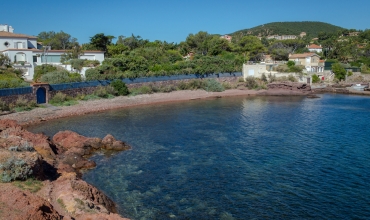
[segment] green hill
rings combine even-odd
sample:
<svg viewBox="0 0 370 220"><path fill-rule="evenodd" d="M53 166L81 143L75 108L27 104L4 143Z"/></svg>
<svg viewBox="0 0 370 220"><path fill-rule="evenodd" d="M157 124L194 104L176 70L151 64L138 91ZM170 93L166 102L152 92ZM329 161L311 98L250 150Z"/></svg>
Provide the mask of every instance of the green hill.
<svg viewBox="0 0 370 220"><path fill-rule="evenodd" d="M330 24L322 22L304 21L302 22L277 22L269 23L254 27L249 29L245 29L237 31L231 34L232 35L243 33L243 35L250 35L259 36L264 37L262 36L277 35L298 35L302 32L306 32L306 34L312 37L316 37L320 32L335 32L340 31L346 29L341 27Z"/></svg>

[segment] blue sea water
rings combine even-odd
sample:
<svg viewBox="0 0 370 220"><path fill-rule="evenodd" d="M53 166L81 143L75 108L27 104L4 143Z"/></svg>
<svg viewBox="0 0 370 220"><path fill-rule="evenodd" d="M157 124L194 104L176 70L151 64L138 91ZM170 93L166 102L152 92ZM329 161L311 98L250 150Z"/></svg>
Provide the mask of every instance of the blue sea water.
<svg viewBox="0 0 370 220"><path fill-rule="evenodd" d="M317 99L311 99L300 97L233 97L210 100L201 100L136 107L52 121L29 128L29 130L53 135L60 130L73 130L83 135L102 137L109 133L131 145L133 150L111 154L97 153L91 158L97 162L98 167L85 173L83 178L103 191L116 202L122 215L134 219L370 219L370 97L326 94Z"/></svg>

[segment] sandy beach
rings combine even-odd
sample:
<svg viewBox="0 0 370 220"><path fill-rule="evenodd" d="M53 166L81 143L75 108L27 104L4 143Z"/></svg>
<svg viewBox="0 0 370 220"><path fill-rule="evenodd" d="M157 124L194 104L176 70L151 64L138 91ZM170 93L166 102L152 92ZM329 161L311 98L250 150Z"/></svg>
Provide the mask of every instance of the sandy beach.
<svg viewBox="0 0 370 220"><path fill-rule="evenodd" d="M30 111L18 112L0 116L0 119L8 119L15 120L22 125L28 125L59 118L80 115L97 112L134 106L143 105L155 104L169 102L174 102L190 100L213 98L217 98L233 96L253 96L259 94L261 91L251 90L243 90L234 89L221 92L207 92L203 90L190 90L176 91L169 93L159 93L130 96L121 96L110 99L101 99L97 100L81 101L77 104L72 106L55 106L47 105L43 108L37 108Z"/></svg>

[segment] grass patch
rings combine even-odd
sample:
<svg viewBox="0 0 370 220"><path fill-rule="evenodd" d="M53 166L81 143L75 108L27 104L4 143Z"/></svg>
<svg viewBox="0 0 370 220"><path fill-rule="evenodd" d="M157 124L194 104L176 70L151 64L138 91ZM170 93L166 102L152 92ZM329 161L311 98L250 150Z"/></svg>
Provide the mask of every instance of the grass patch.
<svg viewBox="0 0 370 220"><path fill-rule="evenodd" d="M85 101L90 100L95 100L100 99L102 98L98 96L93 94L88 94L90 95L85 95L80 97L82 101L83 100Z"/></svg>
<svg viewBox="0 0 370 220"><path fill-rule="evenodd" d="M66 206L63 201L63 200L59 198L60 199L57 199L58 204L65 210L66 210Z"/></svg>
<svg viewBox="0 0 370 220"><path fill-rule="evenodd" d="M42 188L43 184L42 182L33 178L30 178L25 181L14 181L13 184L14 185L23 190L27 190L33 193L37 192Z"/></svg>

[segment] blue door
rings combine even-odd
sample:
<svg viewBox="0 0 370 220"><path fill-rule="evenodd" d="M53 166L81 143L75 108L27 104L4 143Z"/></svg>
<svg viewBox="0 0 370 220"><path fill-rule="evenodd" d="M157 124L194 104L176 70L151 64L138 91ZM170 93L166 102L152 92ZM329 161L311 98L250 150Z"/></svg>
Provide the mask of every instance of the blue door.
<svg viewBox="0 0 370 220"><path fill-rule="evenodd" d="M41 88L38 88L36 92L37 100L37 104L47 103L46 102L46 92L45 88L39 87Z"/></svg>

